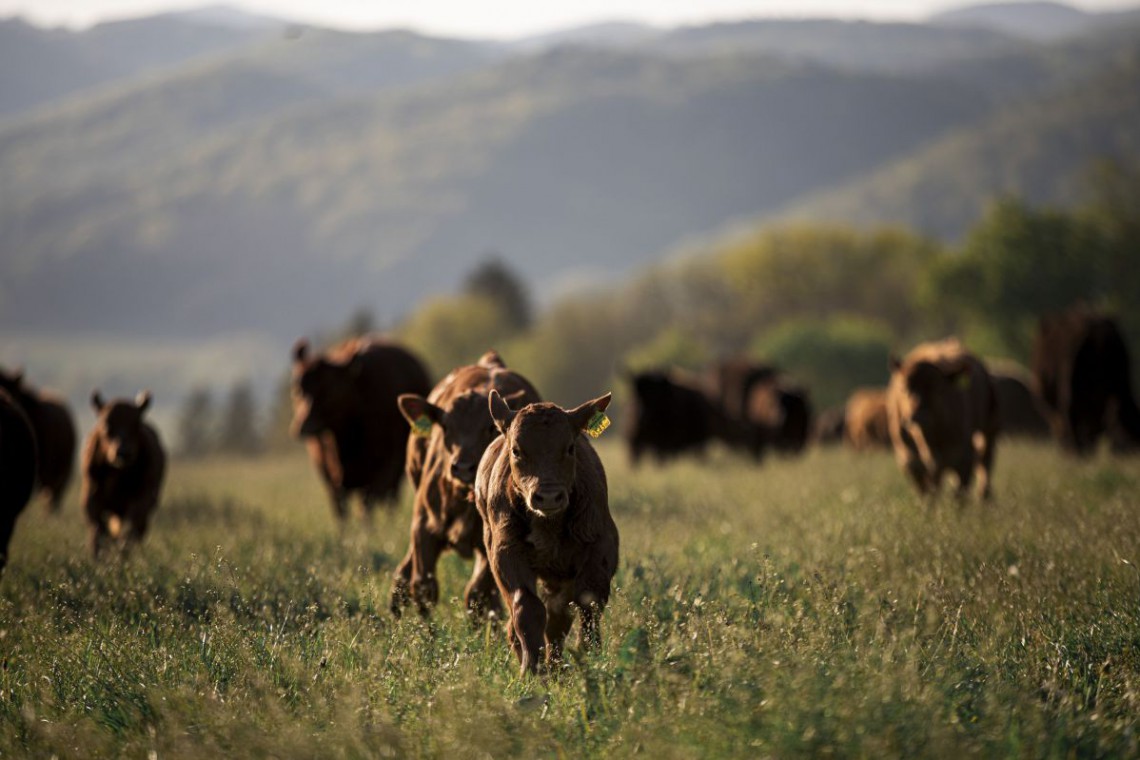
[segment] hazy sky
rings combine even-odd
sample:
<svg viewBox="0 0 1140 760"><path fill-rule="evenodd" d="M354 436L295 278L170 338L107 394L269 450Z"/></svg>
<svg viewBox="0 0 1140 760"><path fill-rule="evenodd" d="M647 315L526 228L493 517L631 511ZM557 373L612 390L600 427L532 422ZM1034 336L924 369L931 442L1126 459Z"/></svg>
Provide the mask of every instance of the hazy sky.
<svg viewBox="0 0 1140 760"><path fill-rule="evenodd" d="M571 2L546 2L531 0L416 0L400 2L389 0L239 0L230 4L254 12L343 28L370 29L399 26L440 34L503 37L540 32L601 20L626 19L666 25L755 16L828 16L832 17L915 20L937 10L973 2L968 0L704 0L575 0ZM151 14L162 11L211 4L212 0L193 2L186 0L0 0L0 16L20 15L44 24L82 26L101 20ZM1139 0L1076 0L1072 4L1090 10L1135 7Z"/></svg>

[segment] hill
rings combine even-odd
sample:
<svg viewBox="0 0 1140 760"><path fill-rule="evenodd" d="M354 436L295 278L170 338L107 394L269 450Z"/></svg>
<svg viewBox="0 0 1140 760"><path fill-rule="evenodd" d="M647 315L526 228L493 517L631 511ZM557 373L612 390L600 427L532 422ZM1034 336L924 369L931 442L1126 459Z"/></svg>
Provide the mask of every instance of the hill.
<svg viewBox="0 0 1140 760"><path fill-rule="evenodd" d="M1079 197L1091 163L1104 158L1128 161L1140 160L1140 92L1135 85L1140 79L1140 41L1129 54L1121 54L1116 63L1081 84L1056 95L1037 98L1001 109L979 124L958 129L940 139L863 176L794 203L779 216L798 219L847 220L862 223L887 222L903 224L936 236L952 239L961 235L980 215L987 203L1002 194L1014 194L1036 204L1068 205Z"/></svg>
<svg viewBox="0 0 1140 760"><path fill-rule="evenodd" d="M16 18L0 20L0 117L19 113L94 87L172 68L189 61L234 50L279 32L268 27L224 25L206 22L194 16L162 15L107 23L78 32L61 29L43 29Z"/></svg>
<svg viewBox="0 0 1140 760"><path fill-rule="evenodd" d="M952 9L933 15L930 20L933 24L958 28L989 29L1038 41L1055 41L1088 31L1096 23L1097 15L1065 4L1053 2L1006 2L971 5Z"/></svg>
<svg viewBox="0 0 1140 760"><path fill-rule="evenodd" d="M2 316L7 325L199 334L228 329L264 329L282 337L341 319L347 304L372 304L392 318L426 294L454 284L489 246L502 251L546 297L560 278L585 274L619 276L683 237L854 176L986 112L989 101L965 87L748 59L678 60L564 49L449 81L388 94L331 101L219 132L193 133L202 111L152 107L156 99L186 103L166 81L135 92L122 108L98 100L58 114L49 124L23 125L0 134L0 187L8 202L0 211L0 237L5 243ZM179 119L168 128L138 131L131 125L152 123L152 113ZM138 293L124 302L124 271Z"/></svg>

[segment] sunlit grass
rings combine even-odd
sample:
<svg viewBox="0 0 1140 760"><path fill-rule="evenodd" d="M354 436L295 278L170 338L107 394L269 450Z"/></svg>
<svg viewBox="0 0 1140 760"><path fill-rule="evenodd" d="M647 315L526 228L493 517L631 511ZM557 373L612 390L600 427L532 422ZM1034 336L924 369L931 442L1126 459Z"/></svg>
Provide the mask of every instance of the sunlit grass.
<svg viewBox="0 0 1140 760"><path fill-rule="evenodd" d="M390 572L406 548L411 498L338 536L320 485L302 455L246 462L175 462L164 502L143 548L124 562L92 566L74 493L62 518L50 519L35 505L20 520L8 572L0 583L0 756L270 756L438 756L585 755L732 756L844 755L1005 756L1136 755L1140 750L1140 461L1106 458L1078 463L1042 446L1012 445L1000 450L994 504L919 503L888 456L817 450L801 460L770 460L760 467L722 453L660 469L630 470L616 440L603 445L623 559L605 621L603 652L584 657L572 649L566 670L549 680L521 679L499 629L469 625L457 603L468 568L454 556L441 564L442 605L429 626L414 616L394 621L387 610Z"/></svg>

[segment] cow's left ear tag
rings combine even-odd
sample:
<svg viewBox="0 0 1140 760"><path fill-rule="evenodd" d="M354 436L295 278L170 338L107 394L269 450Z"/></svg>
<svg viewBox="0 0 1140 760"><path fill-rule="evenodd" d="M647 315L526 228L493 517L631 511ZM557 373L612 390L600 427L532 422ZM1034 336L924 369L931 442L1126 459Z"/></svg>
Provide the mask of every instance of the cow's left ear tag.
<svg viewBox="0 0 1140 760"><path fill-rule="evenodd" d="M414 435L425 438L430 437L432 425L432 421L425 413L416 418L411 427L411 431Z"/></svg>
<svg viewBox="0 0 1140 760"><path fill-rule="evenodd" d="M597 411L591 418L586 426L585 431L589 436L596 439L609 427L611 423L609 418L602 411Z"/></svg>

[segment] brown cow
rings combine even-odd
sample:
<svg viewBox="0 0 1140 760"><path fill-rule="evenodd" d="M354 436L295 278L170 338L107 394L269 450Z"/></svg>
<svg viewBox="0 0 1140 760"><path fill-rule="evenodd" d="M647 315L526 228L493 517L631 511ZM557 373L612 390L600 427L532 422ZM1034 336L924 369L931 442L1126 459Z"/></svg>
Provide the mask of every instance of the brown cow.
<svg viewBox="0 0 1140 760"><path fill-rule="evenodd" d="M738 420L746 418L750 392L755 384L774 380L779 373L778 369L769 365L759 364L740 358L723 360L711 366L705 371L703 381L709 396L729 416Z"/></svg>
<svg viewBox="0 0 1140 760"><path fill-rule="evenodd" d="M45 498L48 511L54 513L59 511L64 493L71 479L74 469L77 444L77 435L71 412L64 400L50 393L34 389L25 383L23 372L19 370L12 372L0 370L0 389L7 391L15 402L21 406L32 425L37 440L38 484Z"/></svg>
<svg viewBox="0 0 1140 760"><path fill-rule="evenodd" d="M571 605L577 606L581 618L580 645L592 649L600 643L599 620L610 594L610 585L618 563L619 536L609 511L607 484L603 466L583 433L600 434L611 395L607 394L568 411L550 403L531 404L514 412L494 389L489 399L491 415L502 434L490 444L480 463L475 486L475 503L484 523L484 538L492 573L509 611L508 639L524 673L537 671L545 650L546 663L557 662L573 621Z"/></svg>
<svg viewBox="0 0 1140 760"><path fill-rule="evenodd" d="M1046 316L1040 320L1033 348L1032 366L1039 393L1051 413L1054 432L1066 448L1080 455L1091 454L1100 438L1110 427L1118 427L1121 436L1140 444L1140 413L1132 392L1130 359L1126 344L1114 319L1079 305L1064 313Z"/></svg>
<svg viewBox="0 0 1140 760"><path fill-rule="evenodd" d="M524 377L506 368L498 354L492 351L482 356L476 364L455 369L434 388L427 398L407 393L399 397L399 408L417 433L408 437L407 472L415 492L410 543L407 555L395 573L390 608L397 615L413 599L424 616L437 603L439 591L436 570L439 555L448 548L475 562L473 573L464 593L466 606L475 616L500 609L501 605L484 551L482 522L472 500L472 491L479 462L488 445L499 434L489 411L488 393L493 389L518 406L541 401L538 391Z"/></svg>
<svg viewBox="0 0 1140 760"><path fill-rule="evenodd" d="M890 449L892 445L887 412L887 388L858 388L850 394L845 409L845 442L857 451L866 451L877 448Z"/></svg>
<svg viewBox="0 0 1140 760"><path fill-rule="evenodd" d="M944 472L949 471L958 474L959 496L964 496L976 473L980 496L987 500L991 494L991 478L998 424L996 397L990 377L984 365L953 337L942 341L920 344L901 361L892 355L890 364L892 373L887 398L889 429L897 460L922 494L936 494Z"/></svg>
<svg viewBox="0 0 1140 760"><path fill-rule="evenodd" d="M299 340L293 350L294 435L304 438L313 462L328 489L334 515L343 527L350 495L359 491L367 517L377 501L395 502L403 475L409 427L396 405L400 393L427 394L431 386L422 363L403 347L365 338L353 338L320 355L312 356L307 341Z"/></svg>
<svg viewBox="0 0 1140 760"><path fill-rule="evenodd" d="M165 472L166 456L157 432L142 417L152 401L150 392L141 392L135 400L115 399L106 403L96 389L90 399L97 416L96 424L86 441L83 454L83 503L90 530L90 548L97 559L108 538L119 540L124 550L144 537L152 514L158 502Z"/></svg>
<svg viewBox="0 0 1140 760"><path fill-rule="evenodd" d="M4 391L0 389L0 574L2 574L7 562L9 544L17 519L32 496L37 480L37 459L36 442L32 426L22 408Z"/></svg>

